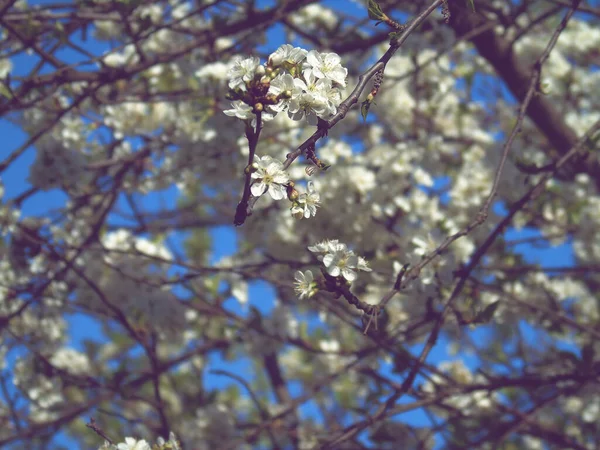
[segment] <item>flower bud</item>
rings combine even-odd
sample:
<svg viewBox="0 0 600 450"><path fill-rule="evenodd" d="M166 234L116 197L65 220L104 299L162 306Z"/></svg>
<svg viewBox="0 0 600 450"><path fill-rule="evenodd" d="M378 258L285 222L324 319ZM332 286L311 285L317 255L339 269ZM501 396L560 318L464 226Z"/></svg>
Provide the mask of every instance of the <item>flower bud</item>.
<svg viewBox="0 0 600 450"><path fill-rule="evenodd" d="M292 97L292 92L291 90L287 90L282 92L278 95L278 98L284 99L288 99Z"/></svg>
<svg viewBox="0 0 600 450"><path fill-rule="evenodd" d="M251 164L247 165L245 169L244 170L245 174L248 174L256 172L258 169L258 164L254 162Z"/></svg>
<svg viewBox="0 0 600 450"><path fill-rule="evenodd" d="M539 89L542 94L547 95L551 93L552 91L552 82L550 79L546 78L539 82Z"/></svg>
<svg viewBox="0 0 600 450"><path fill-rule="evenodd" d="M298 191L294 188L295 185L293 181L290 181L287 186L286 188L288 197L289 200L293 202L298 199L299 195Z"/></svg>
<svg viewBox="0 0 600 450"><path fill-rule="evenodd" d="M255 71L255 78L258 78L263 76L264 74L265 76L265 67L262 65L261 65L257 67Z"/></svg>

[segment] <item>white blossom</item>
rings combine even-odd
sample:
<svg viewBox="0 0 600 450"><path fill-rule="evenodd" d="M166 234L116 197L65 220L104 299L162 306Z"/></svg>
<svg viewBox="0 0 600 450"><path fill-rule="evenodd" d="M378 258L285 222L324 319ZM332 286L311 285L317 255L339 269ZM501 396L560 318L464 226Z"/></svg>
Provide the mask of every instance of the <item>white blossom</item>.
<svg viewBox="0 0 600 450"><path fill-rule="evenodd" d="M368 263L364 258L359 256L358 259L357 265L357 269L360 270L368 272L371 272L372 270L368 265Z"/></svg>
<svg viewBox="0 0 600 450"><path fill-rule="evenodd" d="M307 53L305 64L317 78L326 78L344 87L346 86L347 69L341 66L341 57L335 53L320 53L313 50Z"/></svg>
<svg viewBox="0 0 600 450"><path fill-rule="evenodd" d="M340 250L347 249L346 244L340 243L337 239L331 240L327 239L312 246L308 246L308 250L314 253L326 253ZM323 256L318 254L318 259L322 260Z"/></svg>
<svg viewBox="0 0 600 450"><path fill-rule="evenodd" d="M278 96L283 93L289 92L291 97L281 99L280 102L275 105L270 105L271 109L277 112L280 112L286 109L289 105L290 101L293 96L297 96L301 94L301 92L294 82L294 78L289 74L280 74L271 81L269 89L269 93Z"/></svg>
<svg viewBox="0 0 600 450"><path fill-rule="evenodd" d="M262 157L255 156L255 163L256 171L252 173L251 178L256 180L251 187L252 195L258 197L267 191L274 200L280 200L286 197L286 185L289 181L289 177L283 168L283 164L273 159L270 156L266 155Z"/></svg>
<svg viewBox="0 0 600 450"><path fill-rule="evenodd" d="M294 78L294 83L297 89L294 91L289 103L288 113L290 117L295 120L301 120L305 115L311 124L317 124L317 117L323 118L327 117L335 112L330 101L328 92L332 89L330 81L325 79L317 79L313 74L308 73L306 82L299 78Z"/></svg>
<svg viewBox="0 0 600 450"><path fill-rule="evenodd" d="M316 211L320 201L320 196L318 192L314 189L314 184L312 181L308 183L307 188L307 192L300 194L298 198L291 209L292 215L298 218L309 218L316 215Z"/></svg>
<svg viewBox="0 0 600 450"><path fill-rule="evenodd" d="M116 446L118 450L151 450L150 445L144 440L137 440L131 437L126 437L124 443L120 443Z"/></svg>
<svg viewBox="0 0 600 450"><path fill-rule="evenodd" d="M260 65L260 59L256 57L243 58L238 56L233 59L233 63L227 74L229 79L229 88L234 89L238 88L243 91L247 91L247 87L246 84L253 80Z"/></svg>
<svg viewBox="0 0 600 450"><path fill-rule="evenodd" d="M269 56L269 63L274 67L278 67L284 64L296 65L304 60L308 52L304 49L298 47L294 47L289 44L284 44Z"/></svg>
<svg viewBox="0 0 600 450"><path fill-rule="evenodd" d="M295 276L295 290L301 300L303 299L312 297L317 291L317 286L314 280L313 273L309 270L304 271L306 272L296 271Z"/></svg>
<svg viewBox="0 0 600 450"><path fill-rule="evenodd" d="M353 250L349 250L345 244L341 243L337 240L325 240L315 245L308 247L310 252L317 253L317 257L325 266L328 274L334 277L342 276L348 281L352 281L357 278L356 270L371 271L365 259L354 254Z"/></svg>
<svg viewBox="0 0 600 450"><path fill-rule="evenodd" d="M336 277L341 275L348 281L354 281L357 276L355 269L357 269L358 263L358 258L353 252L346 249L342 249L326 254L323 258L323 262L329 275Z"/></svg>
<svg viewBox="0 0 600 450"><path fill-rule="evenodd" d="M224 113L229 116L237 117L243 120L254 119L255 115L253 112L253 108L240 100L237 100L231 103L233 108L228 110L224 110Z"/></svg>

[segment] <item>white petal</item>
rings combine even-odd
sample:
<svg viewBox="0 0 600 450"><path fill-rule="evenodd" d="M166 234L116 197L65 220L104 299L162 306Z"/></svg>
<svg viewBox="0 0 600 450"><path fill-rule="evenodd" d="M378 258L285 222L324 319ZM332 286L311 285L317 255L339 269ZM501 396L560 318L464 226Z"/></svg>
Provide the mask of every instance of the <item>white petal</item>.
<svg viewBox="0 0 600 450"><path fill-rule="evenodd" d="M326 254L323 258L323 262L326 267L329 268L335 259L333 254L329 253L330 254Z"/></svg>
<svg viewBox="0 0 600 450"><path fill-rule="evenodd" d="M251 186L251 192L253 196L258 197L262 195L267 189L267 185L266 184L261 182L262 183L256 183Z"/></svg>
<svg viewBox="0 0 600 450"><path fill-rule="evenodd" d="M269 187L269 193L274 200L279 200L283 199L286 195L286 191L284 187L282 185L276 184L270 184Z"/></svg>
<svg viewBox="0 0 600 450"><path fill-rule="evenodd" d="M327 53L325 56L324 61L327 66L331 67L340 64L341 60L340 56L335 53Z"/></svg>
<svg viewBox="0 0 600 450"><path fill-rule="evenodd" d="M357 274L353 271L348 268L344 268L343 270L342 268L342 274L345 279L349 281L352 281L356 279L357 278Z"/></svg>
<svg viewBox="0 0 600 450"><path fill-rule="evenodd" d="M332 266L327 268L327 271L331 276L336 277L340 275L340 268L337 266Z"/></svg>
<svg viewBox="0 0 600 450"><path fill-rule="evenodd" d="M307 63L309 64L313 67L322 65L322 63L321 59L316 51L312 50L307 54L306 59Z"/></svg>

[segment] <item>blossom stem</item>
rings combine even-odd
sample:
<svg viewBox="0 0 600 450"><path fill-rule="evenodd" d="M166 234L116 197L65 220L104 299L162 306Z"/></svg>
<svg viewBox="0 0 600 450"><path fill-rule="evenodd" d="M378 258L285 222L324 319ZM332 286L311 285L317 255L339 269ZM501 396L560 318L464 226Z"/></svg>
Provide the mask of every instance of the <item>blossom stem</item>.
<svg viewBox="0 0 600 450"><path fill-rule="evenodd" d="M235 226L239 226L243 224L245 220L252 213L248 209L249 200L251 195L250 187L252 179L250 170L245 175L245 179L244 190L240 201L237 206L234 221ZM256 113L256 126L254 130L250 125L246 125L246 136L248 140L249 150L248 165L251 165L254 160L256 150L262 128L261 113L260 111Z"/></svg>

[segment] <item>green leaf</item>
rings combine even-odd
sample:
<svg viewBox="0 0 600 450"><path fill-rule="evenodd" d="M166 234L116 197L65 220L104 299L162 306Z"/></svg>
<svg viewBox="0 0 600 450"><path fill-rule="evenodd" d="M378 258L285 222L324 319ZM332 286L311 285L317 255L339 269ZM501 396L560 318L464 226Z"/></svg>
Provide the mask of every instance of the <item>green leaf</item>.
<svg viewBox="0 0 600 450"><path fill-rule="evenodd" d="M361 107L361 115L364 121L366 121L366 120L371 104L372 103L366 100L362 102Z"/></svg>
<svg viewBox="0 0 600 450"><path fill-rule="evenodd" d="M368 3L368 15L370 19L380 21L385 21L388 17L384 14L379 5L375 0L369 0Z"/></svg>
<svg viewBox="0 0 600 450"><path fill-rule="evenodd" d="M0 94L8 99L12 99L13 95L12 97L11 91L8 88L4 83L0 82Z"/></svg>
<svg viewBox="0 0 600 450"><path fill-rule="evenodd" d="M332 165L327 163L323 161L321 161L321 166L320 164L319 169L323 171L327 171L328 169L332 167Z"/></svg>
<svg viewBox="0 0 600 450"><path fill-rule="evenodd" d="M496 310L499 305L499 301L496 301L486 306L477 316L475 320L476 323L487 323L491 321Z"/></svg>

